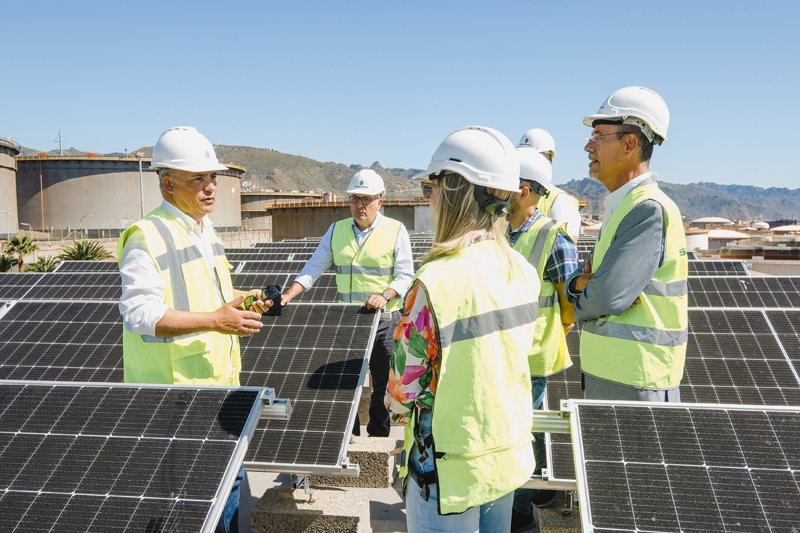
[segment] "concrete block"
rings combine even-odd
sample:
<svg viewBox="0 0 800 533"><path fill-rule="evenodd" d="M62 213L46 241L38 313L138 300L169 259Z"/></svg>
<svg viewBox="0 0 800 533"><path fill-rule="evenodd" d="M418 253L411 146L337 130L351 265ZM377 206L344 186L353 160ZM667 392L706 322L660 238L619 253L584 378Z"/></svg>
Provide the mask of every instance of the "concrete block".
<svg viewBox="0 0 800 533"><path fill-rule="evenodd" d="M302 489L268 489L250 512L253 533L372 533L370 522L370 501L368 494L352 491L324 490L314 490L314 503L308 503L309 497Z"/></svg>
<svg viewBox="0 0 800 533"><path fill-rule="evenodd" d="M539 529L540 533L581 533L581 527L580 510L577 506L573 509L570 515L566 516L562 515L563 492L551 507L543 508L538 508L539 524Z"/></svg>
<svg viewBox="0 0 800 533"><path fill-rule="evenodd" d="M310 481L312 485L341 487L386 488L391 486L394 477L395 463L395 456L389 455L397 446L397 441L390 437L383 438L379 437L353 436L348 449L347 456L352 464L358 464L360 468L360 477L328 476L311 476Z"/></svg>

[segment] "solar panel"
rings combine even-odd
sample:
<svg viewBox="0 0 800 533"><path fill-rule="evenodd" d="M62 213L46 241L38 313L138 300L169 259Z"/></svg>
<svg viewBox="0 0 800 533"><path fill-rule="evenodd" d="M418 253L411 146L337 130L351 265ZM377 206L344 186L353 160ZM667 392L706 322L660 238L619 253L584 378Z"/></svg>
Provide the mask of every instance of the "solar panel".
<svg viewBox="0 0 800 533"><path fill-rule="evenodd" d="M263 390L166 386L72 384L0 382L0 466L0 521L3 531L48 531L69 532L100 531L213 531L228 497L239 465L261 409Z"/></svg>
<svg viewBox="0 0 800 533"><path fill-rule="evenodd" d="M264 288L268 285L280 285L285 293L292 284L297 276L296 273L289 274L271 273L266 274L262 273L236 274L231 275L233 287L239 290L250 290L256 288ZM322 274L310 289L295 297L294 302L311 302L334 303L339 301L337 288L334 274Z"/></svg>
<svg viewBox="0 0 800 533"><path fill-rule="evenodd" d="M109 273L99 272L53 273L44 274L35 286L24 295L17 299L54 301L57 300L93 300L118 301L121 295L121 281L119 271Z"/></svg>
<svg viewBox="0 0 800 533"><path fill-rule="evenodd" d="M686 402L789 406L800 405L800 334L800 311L783 310L779 311L732 309L689 309L689 335L684 375L681 385L681 399ZM580 331L577 327L565 338L574 364L570 369L550 377L548 383L545 409L558 409L561 400L582 398L579 348L580 344ZM575 480L572 446L568 435L552 433L546 435L550 478L560 480Z"/></svg>
<svg viewBox="0 0 800 533"><path fill-rule="evenodd" d="M237 273L290 273L299 274L306 265L307 261L271 261L249 260L251 261L241 262L242 266ZM335 266L332 265L327 272L335 272Z"/></svg>
<svg viewBox="0 0 800 533"><path fill-rule="evenodd" d="M689 279L689 307L770 308L800 308L800 277L703 277Z"/></svg>
<svg viewBox="0 0 800 533"><path fill-rule="evenodd" d="M240 253L238 252L230 253L226 251L226 256L229 261L248 261L255 260L278 261L308 261L311 257L313 253Z"/></svg>
<svg viewBox="0 0 800 533"><path fill-rule="evenodd" d="M688 273L690 277L705 276L737 276L748 277L749 273L743 261L725 260L702 260L698 261L689 261L688 267L689 267Z"/></svg>
<svg viewBox="0 0 800 533"><path fill-rule="evenodd" d="M118 262L114 260L107 260L97 261L94 260L90 261L62 261L57 264L55 272L61 273L76 272L118 272L119 270Z"/></svg>
<svg viewBox="0 0 800 533"><path fill-rule="evenodd" d="M241 385L275 388L280 398L290 398L294 410L290 422L263 421L247 454L257 468L283 472L293 471L286 465L297 463L317 465L335 471L346 452L349 434L354 418L378 319L378 313L366 313L359 304L306 304L293 302L282 310L282 316L262 316L264 326L258 334L240 338L242 362ZM99 302L54 304L47 302L17 302L5 306L0 317L0 379L17 379L58 381L123 382L122 342L122 321L117 304ZM316 449L308 448L313 442L321 445Z"/></svg>
<svg viewBox="0 0 800 533"><path fill-rule="evenodd" d="M298 465L335 469L345 456L377 324L378 314L365 312L359 305L337 304L323 305L289 304L280 317L263 317L274 319L257 334L242 339L242 384L270 383L280 398L291 398L293 410L290 421L262 421L247 454L248 468L284 472L296 470Z"/></svg>
<svg viewBox="0 0 800 533"><path fill-rule="evenodd" d="M580 492L583 531L711 532L717 531L766 532L795 532L799 524L796 507L800 502L797 472L800 468L800 409L727 406L572 401L570 406L572 432L579 444L576 454L578 487Z"/></svg>
<svg viewBox="0 0 800 533"><path fill-rule="evenodd" d="M41 278L44 274L34 273L2 273L0 276L0 300L13 300L22 296L28 292Z"/></svg>

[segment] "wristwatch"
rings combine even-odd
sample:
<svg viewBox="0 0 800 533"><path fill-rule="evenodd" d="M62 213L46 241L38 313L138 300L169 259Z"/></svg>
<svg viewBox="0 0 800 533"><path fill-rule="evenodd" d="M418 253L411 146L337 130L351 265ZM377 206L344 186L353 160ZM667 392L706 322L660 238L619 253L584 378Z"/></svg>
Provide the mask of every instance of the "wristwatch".
<svg viewBox="0 0 800 533"><path fill-rule="evenodd" d="M382 293L382 297L384 297L387 301L387 302L392 300L392 296L390 292L387 290Z"/></svg>

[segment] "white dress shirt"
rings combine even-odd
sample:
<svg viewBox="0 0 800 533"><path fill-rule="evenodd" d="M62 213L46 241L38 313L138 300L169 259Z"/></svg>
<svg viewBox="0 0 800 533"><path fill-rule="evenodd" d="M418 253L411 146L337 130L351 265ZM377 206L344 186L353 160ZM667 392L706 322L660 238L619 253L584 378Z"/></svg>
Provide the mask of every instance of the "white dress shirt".
<svg viewBox="0 0 800 533"><path fill-rule="evenodd" d="M409 289L414 275L413 257L409 237L405 226L401 224L396 243L394 254L395 258L394 279L388 287L395 291L399 298L403 298ZM334 224L332 224L323 237L319 245L294 282L300 283L306 290L310 289L319 276L330 268L333 263L333 254L331 244ZM358 227L353 220L353 227L358 245L361 247L383 216L379 211L373 224L363 232Z"/></svg>
<svg viewBox="0 0 800 533"><path fill-rule="evenodd" d="M551 219L567 223L566 229L567 233L577 241L580 232L581 224L581 217L578 209L570 196L566 193L557 195L554 201L547 216Z"/></svg>
<svg viewBox="0 0 800 533"><path fill-rule="evenodd" d="M658 177L658 173L646 172L630 181L615 191L608 194L604 199L604 205L605 209L602 224L601 231L604 230L608 222L616 209L628 193L633 189L638 186L648 178L652 177L655 181Z"/></svg>
<svg viewBox="0 0 800 533"><path fill-rule="evenodd" d="M155 327L169 308L165 301L165 286L152 258L146 249L146 244L143 231L138 230L131 235L123 251L120 266L122 281L122 293L119 303L119 309L126 327L129 331L141 335L155 336ZM203 228L185 213L164 199L160 207L185 226L192 242L200 251L210 271L213 272L212 223L208 216L203 217ZM217 291L212 291L219 307L225 304Z"/></svg>

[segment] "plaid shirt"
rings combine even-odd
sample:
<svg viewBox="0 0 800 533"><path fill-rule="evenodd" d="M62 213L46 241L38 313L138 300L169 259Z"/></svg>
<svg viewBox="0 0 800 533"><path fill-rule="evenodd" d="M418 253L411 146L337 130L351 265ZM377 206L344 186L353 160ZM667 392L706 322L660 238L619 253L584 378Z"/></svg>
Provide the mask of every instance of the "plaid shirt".
<svg viewBox="0 0 800 533"><path fill-rule="evenodd" d="M549 258L546 263L543 275L543 279L555 285L566 281L571 274L579 268L579 256L576 245L567 237L559 232ZM528 231L535 222L543 216L537 208L535 213L530 217L515 231L511 231L511 226L506 227L510 245L513 247L522 233Z"/></svg>

